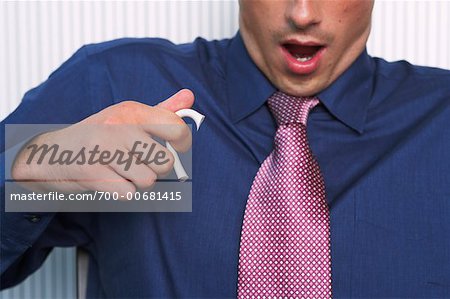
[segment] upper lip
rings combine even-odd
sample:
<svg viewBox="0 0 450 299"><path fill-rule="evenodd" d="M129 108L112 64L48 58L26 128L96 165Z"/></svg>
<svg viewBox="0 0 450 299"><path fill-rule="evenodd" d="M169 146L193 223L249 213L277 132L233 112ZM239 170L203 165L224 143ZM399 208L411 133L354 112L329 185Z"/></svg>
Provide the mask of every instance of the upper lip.
<svg viewBox="0 0 450 299"><path fill-rule="evenodd" d="M303 46L318 46L323 47L324 45L325 44L312 40L304 40L292 39L289 39L282 41L281 45L290 44L291 44Z"/></svg>

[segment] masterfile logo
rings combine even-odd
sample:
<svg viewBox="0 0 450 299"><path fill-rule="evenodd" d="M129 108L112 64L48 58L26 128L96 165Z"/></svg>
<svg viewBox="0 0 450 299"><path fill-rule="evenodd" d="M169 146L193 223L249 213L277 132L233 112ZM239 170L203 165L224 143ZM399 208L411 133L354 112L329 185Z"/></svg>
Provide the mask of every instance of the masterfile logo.
<svg viewBox="0 0 450 299"><path fill-rule="evenodd" d="M188 180L181 180L178 173L173 172L175 160L173 153L164 144L165 140L146 134L138 135L129 133L139 131L131 125L96 125L90 124L73 126L67 125L5 125L6 150L5 155L5 211L10 212L192 212L192 149L177 153L176 157L183 166L184 176ZM154 130L178 130L174 125L158 125ZM118 144L115 140L119 134L126 137L126 144ZM102 136L95 139L89 136ZM18 166L18 159L23 162Z"/></svg>

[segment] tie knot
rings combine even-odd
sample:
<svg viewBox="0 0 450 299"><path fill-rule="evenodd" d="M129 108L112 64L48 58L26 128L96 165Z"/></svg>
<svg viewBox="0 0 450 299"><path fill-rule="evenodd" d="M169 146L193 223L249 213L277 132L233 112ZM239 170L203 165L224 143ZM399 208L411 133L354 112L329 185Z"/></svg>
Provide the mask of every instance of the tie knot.
<svg viewBox="0 0 450 299"><path fill-rule="evenodd" d="M306 126L309 111L320 102L316 97L297 97L291 96L281 92L275 92L268 100L268 105L278 124L278 125L282 125L292 123L300 123Z"/></svg>

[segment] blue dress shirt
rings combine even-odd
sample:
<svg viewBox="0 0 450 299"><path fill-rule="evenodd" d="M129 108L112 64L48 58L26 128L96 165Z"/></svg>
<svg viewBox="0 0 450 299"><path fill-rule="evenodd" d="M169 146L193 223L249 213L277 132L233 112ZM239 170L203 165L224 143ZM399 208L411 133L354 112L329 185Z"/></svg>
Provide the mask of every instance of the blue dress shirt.
<svg viewBox="0 0 450 299"><path fill-rule="evenodd" d="M90 253L87 296L91 298L119 297L124 298L167 297L219 298L236 296L240 233L247 197L254 177L260 165L271 150L276 127L265 101L276 90L251 60L238 33L233 39L206 41L200 38L189 44L175 45L163 39L123 39L83 47L49 77L47 81L27 93L19 107L1 123L1 154L5 149L3 126L10 123L74 123L115 103L131 99L153 105L182 88L190 88L197 98L193 108L207 116L205 122L193 138L193 213L34 213L1 213L1 283L3 288L18 283L39 267L53 246L81 246ZM322 104L312 110L308 123L308 139L323 173L331 216L332 285L334 298L419 297L450 298L450 71L414 66L404 61L391 63L369 56L365 50L351 66L330 86L318 95ZM2 153L1 179L4 180L4 161ZM4 190L3 186L0 195L3 202Z"/></svg>

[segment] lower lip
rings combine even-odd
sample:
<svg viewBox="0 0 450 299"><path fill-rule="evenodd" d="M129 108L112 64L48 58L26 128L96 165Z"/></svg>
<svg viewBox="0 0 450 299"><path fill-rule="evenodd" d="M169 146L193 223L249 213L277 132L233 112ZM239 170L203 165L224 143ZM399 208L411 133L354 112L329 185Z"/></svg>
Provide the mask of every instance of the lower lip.
<svg viewBox="0 0 450 299"><path fill-rule="evenodd" d="M303 62L299 61L291 55L291 54L285 47L281 46L282 52L288 67L293 73L303 75L310 74L316 70L319 66L319 63L325 49L325 47L320 48L310 60Z"/></svg>

